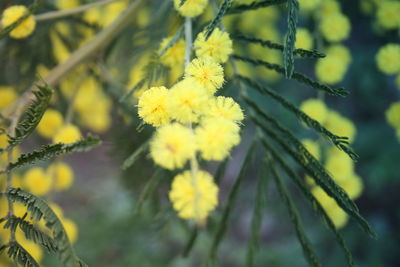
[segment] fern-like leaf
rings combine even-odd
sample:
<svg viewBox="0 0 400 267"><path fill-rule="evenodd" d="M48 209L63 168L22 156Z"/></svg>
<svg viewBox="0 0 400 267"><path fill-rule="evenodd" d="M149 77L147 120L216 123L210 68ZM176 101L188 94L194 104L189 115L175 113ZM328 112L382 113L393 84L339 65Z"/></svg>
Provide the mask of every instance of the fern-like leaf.
<svg viewBox="0 0 400 267"><path fill-rule="evenodd" d="M39 123L41 119L49 104L52 93L52 90L46 85L42 86L38 86L38 90L33 91L35 98L33 102L28 108L25 113L23 120L19 122L15 130L15 136L8 135L8 147L0 151L1 152L8 151L14 147L18 145L31 134Z"/></svg>
<svg viewBox="0 0 400 267"><path fill-rule="evenodd" d="M96 136L88 135L87 137L78 141L74 143L69 144L57 143L58 144L45 145L39 150L24 154L19 157L16 162L9 163L5 170L8 172L12 171L14 169L24 166L28 164L32 164L38 161L47 160L63 154L68 154L76 152L88 151L94 147L101 144L101 140Z"/></svg>
<svg viewBox="0 0 400 267"><path fill-rule="evenodd" d="M14 202L18 202L26 206L30 214L31 218L37 221L43 218L46 222L46 226L52 231L55 243L58 249L58 254L60 259L66 267L86 266L76 255L74 250L68 238L64 228L60 220L57 216L45 201L31 194L20 189L10 188L6 193L9 200Z"/></svg>
<svg viewBox="0 0 400 267"><path fill-rule="evenodd" d="M205 37L206 41L208 39L214 30L220 22L223 17L228 10L231 6L233 2L233 0L224 0L221 5L215 17L206 28Z"/></svg>
<svg viewBox="0 0 400 267"><path fill-rule="evenodd" d="M14 261L24 267L40 267L39 265L34 258L30 255L28 251L23 248L18 242L14 241L9 243L7 254L8 254L9 258L13 259Z"/></svg>
<svg viewBox="0 0 400 267"><path fill-rule="evenodd" d="M229 36L233 39L246 43L251 43L258 44L264 47L281 51L284 51L284 46L282 45L269 40L266 40L238 33ZM313 58L322 58L326 57L326 55L315 50L298 49L294 49L293 54L294 55L302 57Z"/></svg>
<svg viewBox="0 0 400 267"><path fill-rule="evenodd" d="M291 198L287 189L278 173L274 168L273 164L269 164L272 173L279 192L288 210L289 215L292 222L295 228L298 239L302 247L304 255L310 266L320 267L321 265L308 238L307 237L302 225L299 215L295 206Z"/></svg>
<svg viewBox="0 0 400 267"><path fill-rule="evenodd" d="M291 78L294 71L294 58L293 56L295 48L296 34L298 17L299 5L297 0L288 0L288 17L287 21L288 25L288 30L286 34L285 40L285 44L283 53L285 70L285 77L289 79Z"/></svg>
<svg viewBox="0 0 400 267"><path fill-rule="evenodd" d="M238 75L237 78L242 81L243 81L251 87L255 89L262 94L267 95L279 103L294 114L307 125L311 128L320 133L325 137L329 139L334 145L345 152L348 156L354 160L358 159L358 155L349 146L348 137L337 136L331 132L323 126L317 121L313 119L294 105L288 101L283 97L265 86L263 86L256 82L246 77ZM255 104L250 101L250 106Z"/></svg>
<svg viewBox="0 0 400 267"><path fill-rule="evenodd" d="M228 225L229 218L235 202L238 195L239 189L240 186L245 177L245 173L249 164L250 164L251 158L253 154L253 151L255 147L255 143L253 143L249 149L242 164L240 171L236 180L233 185L228 197L228 201L226 206L223 212L222 217L217 227L216 233L214 236L211 247L210 246L209 259L208 257L209 262L213 262L216 256L218 248L222 240L227 229Z"/></svg>
<svg viewBox="0 0 400 267"><path fill-rule="evenodd" d="M284 160L274 148L270 145L266 139L261 136L261 141L264 147L272 157L281 167L287 175L298 187L304 196L310 203L314 209L320 216L323 221L332 232L335 235L336 239L344 253L349 267L354 267L355 264L349 249L343 237L337 230L333 222L328 215L323 207L310 191L304 183L304 181Z"/></svg>
<svg viewBox="0 0 400 267"><path fill-rule="evenodd" d="M287 2L287 0L262 0L260 1L255 1L249 4L237 5L228 10L227 15L230 14L236 14L241 13L246 11L255 10L261 8L269 7L269 6L282 4Z"/></svg>
<svg viewBox="0 0 400 267"><path fill-rule="evenodd" d="M349 91L342 87L337 88L333 88L327 85L323 84L311 79L303 74L297 72L293 72L292 78L304 84L308 85L317 90L320 90L334 96L345 96L349 94ZM233 55L232 58L245 62L249 63L256 66L262 66L266 68L277 72L283 75L285 74L285 68L277 64L270 63L262 60L249 58L238 55Z"/></svg>

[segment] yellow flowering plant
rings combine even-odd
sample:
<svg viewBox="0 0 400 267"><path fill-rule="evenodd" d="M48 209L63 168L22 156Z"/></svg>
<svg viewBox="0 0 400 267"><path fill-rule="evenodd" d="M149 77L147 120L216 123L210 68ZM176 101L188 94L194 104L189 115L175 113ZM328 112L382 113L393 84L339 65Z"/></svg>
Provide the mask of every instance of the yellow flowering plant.
<svg viewBox="0 0 400 267"><path fill-rule="evenodd" d="M270 0L266 1L200 0L124 0L74 1L58 0L47 6L36 0L30 5L7 6L2 12L0 37L10 51L10 78L0 74L0 125L0 188L0 252L7 252L0 259L0 266L13 262L22 266L38 266L47 259L43 251L56 255L64 266L86 266L84 250L76 251L74 245L86 233L57 202L59 196L69 197L68 189L84 190L91 185L82 188L82 176L109 166L101 161L96 168L85 167L92 158L103 160L104 149L110 154L110 162L122 165L123 186L130 190L135 207L121 206L106 215L123 221L116 213L132 214L137 220L149 216L157 220L164 212L169 215L163 224L188 231L188 240L183 253L189 258L202 233L210 234L204 264L216 264L219 258L218 253L229 226L235 224L233 213L245 184L253 184L254 208L246 257L246 266L255 266L257 246L263 220L267 180L271 177L293 224L306 261L311 266L321 266L320 260L302 225L302 218L297 210L297 197L282 178L282 173L293 181L301 194L334 235L350 266L354 266L352 255L339 230L347 225L351 217L368 235L375 237L375 232L362 215L354 201L363 193L364 183L354 167L358 156L352 148L357 132L355 124L339 112L328 107L328 97L344 97L351 93L339 85L345 80L353 62L353 52L345 45L352 33L351 20L337 0ZM377 51L375 59L378 70L388 75L400 75L400 45L390 42ZM395 20L387 20L399 6L391 2L379 6L375 16L380 27L389 30L400 27ZM300 91L304 86L314 90L315 95L298 104L286 90L271 88L280 82L285 85L293 83ZM77 163L63 155L89 150L101 143L100 138L87 132L94 132L106 140L99 154L94 153ZM388 123L400 133L399 105L395 103L384 113ZM310 61L316 61L310 74L301 73L300 62L310 65ZM296 127L287 126L289 115L301 121ZM26 55L27 47L31 48L29 60L20 61L18 55ZM318 135L303 139L303 128ZM228 175L230 188L221 179ZM36 149L31 148L36 143L42 145ZM283 108L287 114L278 115ZM286 25L283 33L279 25ZM78 165L86 171L79 172Z"/></svg>

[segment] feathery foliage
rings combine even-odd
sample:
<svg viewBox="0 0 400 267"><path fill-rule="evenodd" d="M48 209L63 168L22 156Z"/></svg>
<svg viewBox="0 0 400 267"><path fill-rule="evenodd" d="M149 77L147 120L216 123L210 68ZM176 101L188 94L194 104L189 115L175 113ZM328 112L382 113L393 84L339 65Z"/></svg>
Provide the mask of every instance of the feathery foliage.
<svg viewBox="0 0 400 267"><path fill-rule="evenodd" d="M280 44L274 42L270 40L266 40L258 38L251 36L245 35L241 33L238 33L231 35L231 38L245 43L251 43L258 44L264 47L281 51L284 51L284 46ZM294 49L293 51L293 55L309 58L322 58L326 57L326 55L316 50L309 50L303 49L299 48L301 49Z"/></svg>
<svg viewBox="0 0 400 267"><path fill-rule="evenodd" d="M262 94L269 96L275 100L298 117L302 121L311 128L320 133L325 137L329 139L335 146L342 150L347 154L355 161L358 157L357 155L349 146L348 138L346 137L337 136L328 130L317 121L313 119L294 105L288 101L283 97L277 93L271 90L265 86L263 86L256 82L246 77L238 75L237 78L242 81L243 81L251 87L255 89Z"/></svg>
<svg viewBox="0 0 400 267"><path fill-rule="evenodd" d="M322 84L302 74L297 72L293 72L292 78L304 84L308 85L317 90L320 90L334 96L345 96L349 94L347 90L342 87L337 88L333 88L327 85ZM268 69L276 71L276 72L284 75L285 71L285 68L277 64L270 63L262 60L249 58L238 55L232 55L233 58L241 61L249 63L256 66L262 66Z"/></svg>
<svg viewBox="0 0 400 267"><path fill-rule="evenodd" d="M255 147L255 143L253 143L248 150L248 151L243 162L237 178L234 183L228 197L228 201L226 206L223 212L221 220L218 224L217 229L212 242L209 253L209 261L211 262L215 260L218 248L220 244L227 229L228 225L229 218L235 202L238 195L239 189L240 186L245 177L245 173L250 163L253 153Z"/></svg>
<svg viewBox="0 0 400 267"><path fill-rule="evenodd" d="M296 33L298 19L299 5L297 0L288 0L288 19L287 17L288 29L285 39L285 44L283 53L285 72L285 77L289 79L291 78L294 70L294 60L293 53L295 49Z"/></svg>
<svg viewBox="0 0 400 267"><path fill-rule="evenodd" d="M6 193L8 199L13 202L18 202L24 205L30 213L31 218L38 221L43 218L46 222L46 226L51 230L53 235L55 244L58 249L58 255L63 264L68 267L75 267L88 266L80 260L76 255L74 250L68 238L64 228L60 220L57 216L48 205L45 201L31 194L20 189L10 188Z"/></svg>
<svg viewBox="0 0 400 267"><path fill-rule="evenodd" d="M9 145L4 149L0 151L0 152L8 151L14 147L18 145L31 134L39 123L41 119L49 104L50 99L52 94L52 90L46 85L43 86L39 85L37 90L33 91L35 99L25 112L25 116L22 121L18 123L17 127L15 129L15 135L8 134L8 141Z"/></svg>
<svg viewBox="0 0 400 267"><path fill-rule="evenodd" d="M323 207L310 191L304 183L304 180L290 167L273 147L269 144L267 140L261 136L261 141L264 147L272 157L274 161L278 163L287 175L298 187L304 196L310 203L311 205L332 232L335 235L336 239L344 253L349 267L355 267L354 261L345 241L342 236L335 227L335 226Z"/></svg>
<svg viewBox="0 0 400 267"><path fill-rule="evenodd" d="M18 242L14 241L12 241L7 245L8 249L7 253L9 257L10 258L14 260L14 262L18 263L22 266L27 267L40 267L38 263L35 260ZM0 251L1 253L1 248Z"/></svg>
<svg viewBox="0 0 400 267"><path fill-rule="evenodd" d="M228 10L227 15L232 14L236 14L241 13L245 11L255 10L261 8L269 7L269 6L282 4L287 2L287 0L262 0L260 1L255 1L249 4L245 4L239 5L234 6Z"/></svg>
<svg viewBox="0 0 400 267"><path fill-rule="evenodd" d="M206 28L205 39L208 40L208 39L214 30L217 25L218 25L225 14L231 6L233 2L233 0L224 0L221 4L218 12L214 18Z"/></svg>
<svg viewBox="0 0 400 267"><path fill-rule="evenodd" d="M57 143L58 144L45 145L39 150L34 151L29 153L23 154L18 158L16 162L9 163L5 170L5 171L9 172L17 168L43 160L47 160L63 154L70 154L70 153L87 151L101 144L101 140L96 136L88 135L87 137L78 141L74 143L69 144Z"/></svg>
<svg viewBox="0 0 400 267"><path fill-rule="evenodd" d="M269 168L271 169L272 175L275 179L274 180L276 184L278 190L288 210L291 220L294 225L298 239L302 247L304 255L310 266L321 266L321 265L315 253L311 243L307 237L302 225L301 220L292 199L291 198L288 191L281 178L277 172L272 164L268 164Z"/></svg>

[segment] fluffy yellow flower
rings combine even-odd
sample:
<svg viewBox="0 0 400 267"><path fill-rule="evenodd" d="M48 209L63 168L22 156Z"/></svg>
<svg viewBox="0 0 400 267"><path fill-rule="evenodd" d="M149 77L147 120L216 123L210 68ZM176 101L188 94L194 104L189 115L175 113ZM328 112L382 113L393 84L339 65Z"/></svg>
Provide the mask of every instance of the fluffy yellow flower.
<svg viewBox="0 0 400 267"><path fill-rule="evenodd" d="M389 43L384 46L380 48L376 56L376 60L379 70L388 75L395 74L399 72L400 72L400 44Z"/></svg>
<svg viewBox="0 0 400 267"><path fill-rule="evenodd" d="M339 3L335 0L325 0L323 1L322 1L318 15L323 16L339 13L341 12L341 8Z"/></svg>
<svg viewBox="0 0 400 267"><path fill-rule="evenodd" d="M2 109L8 106L16 100L18 96L14 89L12 87L4 86L0 86L0 109Z"/></svg>
<svg viewBox="0 0 400 267"><path fill-rule="evenodd" d="M174 0L174 6L175 8L182 16L191 18L200 15L205 9L208 3L208 0L187 0L180 8L180 4L182 0Z"/></svg>
<svg viewBox="0 0 400 267"><path fill-rule="evenodd" d="M152 125L156 127L169 123L171 118L170 113L168 106L169 96L169 90L164 87L152 87L152 88L144 92L139 99L138 106L138 115L147 123Z"/></svg>
<svg viewBox="0 0 400 267"><path fill-rule="evenodd" d="M312 118L316 120L320 123L324 123L325 122L328 111L327 107L323 101L318 99L309 99L301 103L300 108L302 111Z"/></svg>
<svg viewBox="0 0 400 267"><path fill-rule="evenodd" d="M30 255L38 262L39 262L42 260L43 256L43 252L40 246L32 241L28 240L21 234L17 240L22 247L29 252Z"/></svg>
<svg viewBox="0 0 400 267"><path fill-rule="evenodd" d="M196 143L202 157L207 160L222 160L228 156L230 151L232 147L240 143L239 126L235 122L221 118L205 118L202 122L195 130L196 136Z"/></svg>
<svg viewBox="0 0 400 267"><path fill-rule="evenodd" d="M61 162L60 162L52 164L48 167L47 171L47 175L51 177L53 180L53 186L56 191L61 191L66 190L70 188L72 184L74 179L74 175L73 171L69 165L65 163Z"/></svg>
<svg viewBox="0 0 400 267"><path fill-rule="evenodd" d="M336 204L335 200L328 195L326 193L321 187L317 186L316 186L311 189L311 192L325 210L329 210L331 208Z"/></svg>
<svg viewBox="0 0 400 267"><path fill-rule="evenodd" d="M339 42L344 40L348 38L350 33L351 27L349 19L344 15L340 13L336 13L321 17L321 22L319 26L320 28L321 33L326 40L330 42Z"/></svg>
<svg viewBox="0 0 400 267"><path fill-rule="evenodd" d="M169 194L169 198L172 203L173 207L178 213L179 217L186 219L194 219L198 224L203 224L209 213L213 211L218 204L218 188L210 174L204 171L198 170L193 178L191 171L186 171L176 176L173 181Z"/></svg>
<svg viewBox="0 0 400 267"><path fill-rule="evenodd" d="M150 153L155 163L161 166L170 170L183 167L187 161L189 159L194 155L196 146L194 136L191 130L177 123L172 123L158 128L150 144Z"/></svg>
<svg viewBox="0 0 400 267"><path fill-rule="evenodd" d="M385 115L387 121L392 127L400 129L400 101L397 102L393 103L392 103L388 109L386 110Z"/></svg>
<svg viewBox="0 0 400 267"><path fill-rule="evenodd" d="M170 96L168 102L169 109L173 118L182 123L197 122L200 115L204 113L207 109L208 105L209 96L205 88L199 84L190 80L185 79L178 83L171 88L170 92Z"/></svg>
<svg viewBox="0 0 400 267"><path fill-rule="evenodd" d="M299 6L301 10L302 11L309 12L314 10L321 4L321 0L299 0Z"/></svg>
<svg viewBox="0 0 400 267"><path fill-rule="evenodd" d="M48 138L49 138L53 137L63 125L63 118L62 114L58 111L53 109L48 109L44 114L41 121L40 122L37 127L38 133L42 136Z"/></svg>
<svg viewBox="0 0 400 267"><path fill-rule="evenodd" d="M243 120L244 118L243 112L240 107L238 103L237 103L231 98L229 97L219 96L215 98L213 98L210 100L208 109L206 113L207 116L227 119L232 121L239 122Z"/></svg>
<svg viewBox="0 0 400 267"><path fill-rule="evenodd" d="M180 40L176 42L173 46L167 49L160 59L163 64L171 68L178 68L179 66L183 66L184 62L185 48L185 41L181 39ZM160 45L158 52L159 53L166 48L169 43L173 37L169 37L163 39Z"/></svg>
<svg viewBox="0 0 400 267"><path fill-rule="evenodd" d="M320 153L320 148L317 142L314 141L310 139L304 139L303 138L302 143L305 147L311 154L312 155L318 160L321 158Z"/></svg>
<svg viewBox="0 0 400 267"><path fill-rule="evenodd" d="M74 125L70 124L69 124L61 127L57 132L53 139L53 143L64 143L66 144L73 143L81 139L81 133L78 127Z"/></svg>
<svg viewBox="0 0 400 267"><path fill-rule="evenodd" d="M350 142L354 141L354 140L356 133L356 128L353 122L350 120L344 117L337 112L332 110L328 112L325 123L325 127L329 130L335 134L339 136L344 136L348 137Z"/></svg>
<svg viewBox="0 0 400 267"><path fill-rule="evenodd" d="M215 62L212 58L208 56L203 57L194 59L187 67L185 71L185 78L190 79L200 84L207 89L210 95L215 94L216 90L222 87L224 79L223 69L221 65Z"/></svg>
<svg viewBox="0 0 400 267"><path fill-rule="evenodd" d="M72 242L70 243L74 243L77 241L78 237L78 228L75 222L67 218L62 218L62 223L68 237L68 239Z"/></svg>
<svg viewBox="0 0 400 267"><path fill-rule="evenodd" d="M353 174L342 181L339 182L339 185L344 189L351 199L355 199L359 197L361 195L364 186L362 180L359 176L354 173Z"/></svg>
<svg viewBox="0 0 400 267"><path fill-rule="evenodd" d="M327 213L330 218L334 224L337 229L343 228L346 224L347 223L349 218L346 212L345 212L336 204L333 208L327 211Z"/></svg>
<svg viewBox="0 0 400 267"><path fill-rule="evenodd" d="M315 70L317 78L321 81L328 84L334 84L338 83L342 81L346 73L347 69L347 64L343 61L336 57L330 56L318 60L315 67L316 68Z"/></svg>
<svg viewBox="0 0 400 267"><path fill-rule="evenodd" d="M20 19L22 17L30 11L23 5L14 5L4 10L1 22L4 28L5 27L9 26ZM30 15L9 33L12 38L19 39L24 38L30 35L34 31L36 24L36 22L33 15Z"/></svg>
<svg viewBox="0 0 400 267"><path fill-rule="evenodd" d="M354 163L351 158L346 155L345 153L339 152L340 153L335 153L335 156L328 156L325 166L326 170L330 173L332 174L333 178L337 181L342 181L346 179L353 174L354 170Z"/></svg>
<svg viewBox="0 0 400 267"><path fill-rule="evenodd" d="M326 51L325 51L328 57L333 57L337 58L343 62L344 64L349 65L352 60L351 54L349 49L346 47L340 44L336 44L328 47Z"/></svg>
<svg viewBox="0 0 400 267"><path fill-rule="evenodd" d="M197 57L208 56L212 57L215 61L219 63L223 63L227 61L229 56L233 52L232 45L232 41L230 38L228 33L221 31L216 27L212 33L208 39L209 40L205 40L205 33L203 32L199 33L194 43L194 47Z"/></svg>
<svg viewBox="0 0 400 267"><path fill-rule="evenodd" d="M313 48L313 38L309 31L305 28L298 28L296 34L296 45L295 43L296 48L306 49L309 50Z"/></svg>
<svg viewBox="0 0 400 267"><path fill-rule="evenodd" d="M388 29L393 29L400 28L400 2L396 1L382 1L378 6L378 11L377 9L376 17L378 22L383 28Z"/></svg>
<svg viewBox="0 0 400 267"><path fill-rule="evenodd" d="M29 170L25 173L23 181L25 189L26 187L29 192L30 192L35 195L37 195L42 196L46 194L50 191L52 183L52 179L46 174L42 168L37 168L37 167Z"/></svg>

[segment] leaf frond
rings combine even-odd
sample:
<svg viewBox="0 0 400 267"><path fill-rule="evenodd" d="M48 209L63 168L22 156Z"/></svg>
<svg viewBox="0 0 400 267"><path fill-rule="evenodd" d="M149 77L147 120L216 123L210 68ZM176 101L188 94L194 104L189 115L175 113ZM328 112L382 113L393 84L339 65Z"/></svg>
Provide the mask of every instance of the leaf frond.
<svg viewBox="0 0 400 267"><path fill-rule="evenodd" d="M206 40L209 40L208 39L214 30L220 22L223 17L228 10L231 6L233 2L233 0L224 0L221 4L219 9L218 12L214 18L206 28L205 37Z"/></svg>
<svg viewBox="0 0 400 267"><path fill-rule="evenodd" d="M285 39L285 44L283 53L285 72L285 78L290 79L294 71L294 58L293 56L295 48L296 34L298 18L299 6L297 0L288 0L288 19L287 17L288 28Z"/></svg>
<svg viewBox="0 0 400 267"><path fill-rule="evenodd" d="M16 262L25 267L40 267L40 266L34 258L30 255L28 251L23 248L18 242L14 241L9 243L8 249L7 253L10 259L13 259L15 263Z"/></svg>
<svg viewBox="0 0 400 267"><path fill-rule="evenodd" d="M227 15L230 14L236 14L241 13L247 11L254 10L267 7L269 6L282 4L287 2L289 0L262 0L260 1L255 1L249 4L245 4L233 6L227 13Z"/></svg>

